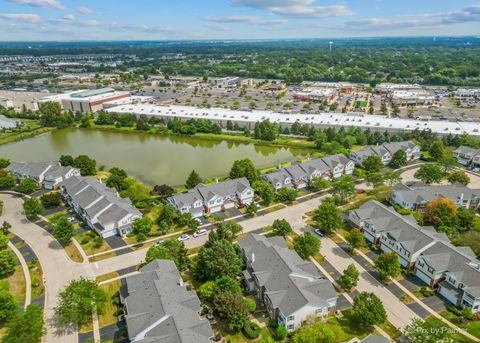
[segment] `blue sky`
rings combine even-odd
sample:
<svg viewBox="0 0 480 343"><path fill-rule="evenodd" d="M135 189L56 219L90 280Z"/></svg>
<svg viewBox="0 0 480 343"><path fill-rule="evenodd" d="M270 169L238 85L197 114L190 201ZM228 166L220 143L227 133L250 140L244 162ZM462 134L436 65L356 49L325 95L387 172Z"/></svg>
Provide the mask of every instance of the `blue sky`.
<svg viewBox="0 0 480 343"><path fill-rule="evenodd" d="M353 0L349 1L315 0L0 0L0 41L25 40L151 40L174 39L254 39L351 37L480 35L480 2L459 0L454 1L436 0Z"/></svg>

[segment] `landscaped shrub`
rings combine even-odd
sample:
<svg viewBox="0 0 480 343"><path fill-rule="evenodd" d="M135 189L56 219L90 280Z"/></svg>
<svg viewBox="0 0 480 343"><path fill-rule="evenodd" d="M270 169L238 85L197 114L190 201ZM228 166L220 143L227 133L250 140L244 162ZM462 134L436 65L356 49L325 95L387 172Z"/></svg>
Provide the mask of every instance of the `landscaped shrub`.
<svg viewBox="0 0 480 343"><path fill-rule="evenodd" d="M288 334L288 333L287 329L283 326L278 326L274 334L276 340L283 340Z"/></svg>
<svg viewBox="0 0 480 343"><path fill-rule="evenodd" d="M81 238L80 242L82 245L87 244L91 241L92 238L90 236L86 235L85 236Z"/></svg>
<svg viewBox="0 0 480 343"><path fill-rule="evenodd" d="M254 300L250 298L246 298L245 300L247 307L248 311L251 313L255 312L256 308L256 304L255 300Z"/></svg>
<svg viewBox="0 0 480 343"><path fill-rule="evenodd" d="M278 323L274 320L273 319L269 319L268 322L268 326L272 328L276 328L278 327Z"/></svg>
<svg viewBox="0 0 480 343"><path fill-rule="evenodd" d="M249 339L255 339L259 337L260 333L260 328L256 323L249 321L247 321L242 329L242 331L245 337Z"/></svg>

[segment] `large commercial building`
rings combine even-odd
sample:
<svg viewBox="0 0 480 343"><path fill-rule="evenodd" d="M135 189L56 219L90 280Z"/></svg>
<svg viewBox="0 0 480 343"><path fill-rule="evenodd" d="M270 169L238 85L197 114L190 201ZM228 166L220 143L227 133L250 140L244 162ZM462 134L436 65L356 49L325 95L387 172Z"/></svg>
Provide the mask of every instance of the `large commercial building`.
<svg viewBox="0 0 480 343"><path fill-rule="evenodd" d="M228 121L252 129L256 123L267 119L278 124L283 127L290 127L295 123L311 125L316 128L337 127L356 127L379 131L401 132L418 130L422 131L428 130L441 135L453 135L466 134L480 137L480 128L478 123L472 122L456 122L431 120L427 121L399 118L389 118L379 115L367 115L355 113L344 114L340 113L300 114L290 114L261 110L233 110L221 108L201 108L186 106L142 104L136 105L123 105L107 109L107 111L115 113L131 113L138 116L142 114L162 118L168 121L177 118L182 120L199 119L207 119L225 128Z"/></svg>
<svg viewBox="0 0 480 343"><path fill-rule="evenodd" d="M63 109L67 111L86 113L91 112L96 112L104 108L103 104L109 102L116 100L128 98L130 97L130 93L125 91L116 91L112 88L103 88L101 89L77 91L64 94L48 96L42 98L38 101L39 105L51 101L61 103Z"/></svg>

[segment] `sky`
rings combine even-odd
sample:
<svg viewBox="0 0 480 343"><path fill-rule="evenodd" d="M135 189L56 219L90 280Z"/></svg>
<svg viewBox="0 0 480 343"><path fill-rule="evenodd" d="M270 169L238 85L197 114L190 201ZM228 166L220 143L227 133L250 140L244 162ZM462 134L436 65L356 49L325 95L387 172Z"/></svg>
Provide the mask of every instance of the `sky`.
<svg viewBox="0 0 480 343"><path fill-rule="evenodd" d="M304 0L0 0L0 41L27 41L126 40L228 39L271 39L365 37L388 36L480 36L480 2L461 0Z"/></svg>

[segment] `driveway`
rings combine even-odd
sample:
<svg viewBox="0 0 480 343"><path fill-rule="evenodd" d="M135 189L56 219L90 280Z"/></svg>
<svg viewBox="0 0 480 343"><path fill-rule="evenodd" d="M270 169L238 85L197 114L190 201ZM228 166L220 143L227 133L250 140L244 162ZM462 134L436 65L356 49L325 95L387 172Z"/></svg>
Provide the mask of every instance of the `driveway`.
<svg viewBox="0 0 480 343"><path fill-rule="evenodd" d="M360 278L356 289L361 292L371 292L377 295L382 300L390 322L396 327L401 329L410 324L411 320L419 317L411 309L404 304L391 292L366 271L361 265L354 260L334 242L328 238L323 238L321 242L321 247L320 251L337 271L341 272L346 269L349 265L353 263L360 273Z"/></svg>

